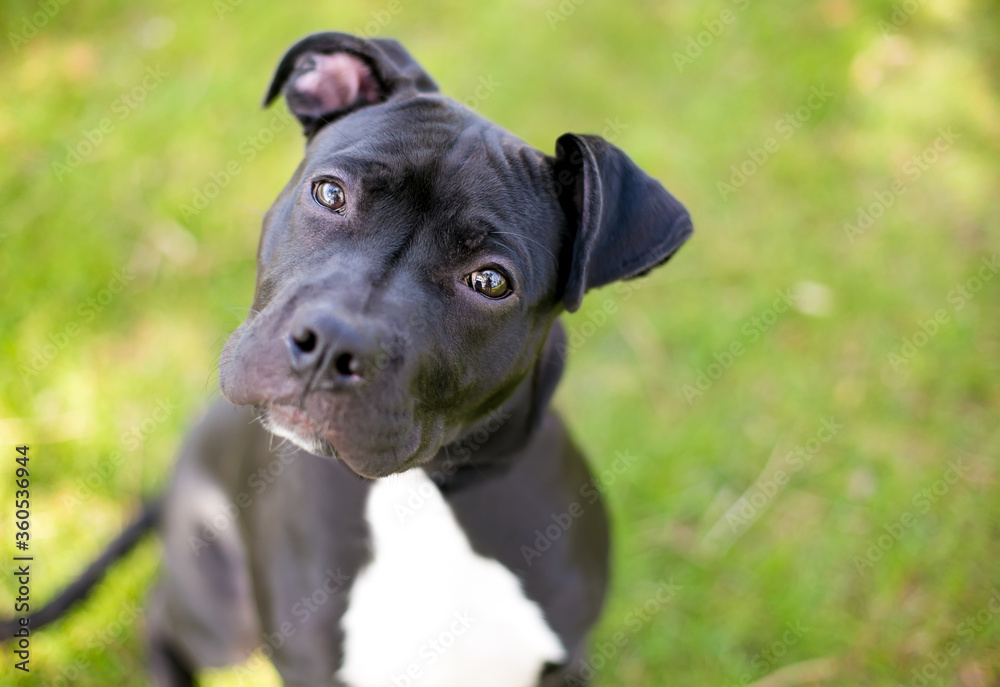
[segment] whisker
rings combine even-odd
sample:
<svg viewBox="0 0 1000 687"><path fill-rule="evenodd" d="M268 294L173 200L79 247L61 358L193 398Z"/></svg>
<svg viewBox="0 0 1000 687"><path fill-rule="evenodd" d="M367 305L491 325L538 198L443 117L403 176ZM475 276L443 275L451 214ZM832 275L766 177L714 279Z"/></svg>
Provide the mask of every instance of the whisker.
<svg viewBox="0 0 1000 687"><path fill-rule="evenodd" d="M238 310L246 311L256 313L254 314L260 315L261 313L260 311L253 308L247 307L243 307L235 306L226 308L224 309L231 312Z"/></svg>
<svg viewBox="0 0 1000 687"><path fill-rule="evenodd" d="M496 230L492 230L488 233L499 235L509 235L517 237L533 243L541 248L552 258L554 262L558 262L557 258L554 252L538 240L532 237L512 232L507 232Z"/></svg>

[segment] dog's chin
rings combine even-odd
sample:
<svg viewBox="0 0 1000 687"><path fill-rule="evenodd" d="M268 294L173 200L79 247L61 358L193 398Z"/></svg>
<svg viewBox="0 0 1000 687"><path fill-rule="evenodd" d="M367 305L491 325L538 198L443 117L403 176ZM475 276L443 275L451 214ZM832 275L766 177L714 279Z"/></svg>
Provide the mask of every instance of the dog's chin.
<svg viewBox="0 0 1000 687"><path fill-rule="evenodd" d="M425 437L417 424L413 423L389 434L370 432L361 427L348 429L333 427L327 422L318 422L305 410L291 405L271 405L258 409L264 427L273 434L312 454L339 460L358 476L369 479L376 479L400 472L431 460L438 447L432 437Z"/></svg>

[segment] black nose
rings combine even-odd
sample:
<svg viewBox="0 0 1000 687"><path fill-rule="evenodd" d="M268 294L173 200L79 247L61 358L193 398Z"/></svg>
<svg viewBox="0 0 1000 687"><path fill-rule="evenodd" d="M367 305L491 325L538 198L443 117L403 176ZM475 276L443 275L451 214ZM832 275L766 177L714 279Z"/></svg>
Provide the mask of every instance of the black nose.
<svg viewBox="0 0 1000 687"><path fill-rule="evenodd" d="M329 312L312 310L296 316L286 336L292 369L299 372L315 374L319 377L327 377L338 382L361 382L371 373L373 361L377 352L377 346L373 336L367 335L343 319Z"/></svg>

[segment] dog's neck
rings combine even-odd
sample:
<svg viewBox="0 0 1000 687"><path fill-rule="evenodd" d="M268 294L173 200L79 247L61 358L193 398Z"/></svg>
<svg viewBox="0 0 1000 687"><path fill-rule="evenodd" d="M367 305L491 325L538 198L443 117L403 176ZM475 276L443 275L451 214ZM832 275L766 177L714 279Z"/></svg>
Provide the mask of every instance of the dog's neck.
<svg viewBox="0 0 1000 687"><path fill-rule="evenodd" d="M564 329L557 318L552 325L532 370L503 404L467 429L458 439L441 448L432 460L424 466L434 482L446 494L503 474L514 464L540 425L563 370L566 347Z"/></svg>

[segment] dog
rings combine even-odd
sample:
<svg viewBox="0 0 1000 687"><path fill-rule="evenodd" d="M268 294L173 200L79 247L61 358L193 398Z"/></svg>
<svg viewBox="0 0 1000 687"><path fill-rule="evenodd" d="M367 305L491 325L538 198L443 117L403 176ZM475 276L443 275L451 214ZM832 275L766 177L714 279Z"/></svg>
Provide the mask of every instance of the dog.
<svg viewBox="0 0 1000 687"><path fill-rule="evenodd" d="M528 687L586 683L587 635L599 617L609 576L608 516L583 458L550 405L567 349L559 314L578 310L587 290L643 275L669 259L694 230L683 205L613 145L597 136L564 134L548 156L440 92L432 79L396 41L328 32L311 35L292 46L279 62L264 104L283 96L306 136L305 157L263 219L253 308L219 356L222 396L188 437L167 491L70 590L30 620L36 626L63 612L148 527L157 526L165 546L164 572L148 603L151 679L161 687L192 685L199 669L243 663L255 650L270 658L286 686Z"/></svg>

